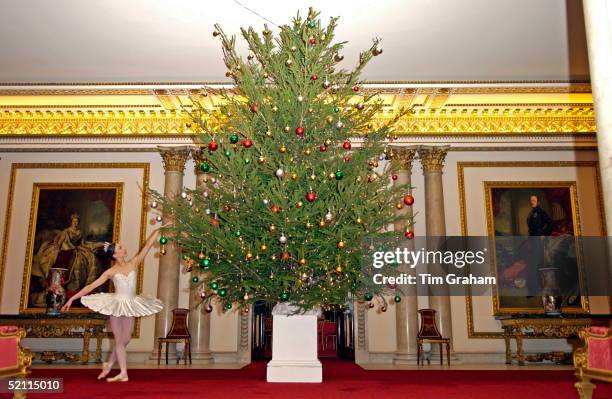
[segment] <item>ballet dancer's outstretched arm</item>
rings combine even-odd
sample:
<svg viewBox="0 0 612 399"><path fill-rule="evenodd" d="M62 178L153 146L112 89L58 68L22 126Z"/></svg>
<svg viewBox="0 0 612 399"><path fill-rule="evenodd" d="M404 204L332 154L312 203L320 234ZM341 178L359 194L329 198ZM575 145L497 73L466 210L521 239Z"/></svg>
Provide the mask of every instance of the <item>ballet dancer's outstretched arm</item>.
<svg viewBox="0 0 612 399"><path fill-rule="evenodd" d="M136 255L129 261L132 265L137 266L144 261L144 259L148 253L154 245L157 240L157 237L161 228L169 227L173 223L168 222L162 226L157 228L150 234L145 243L143 247L137 255Z"/></svg>
<svg viewBox="0 0 612 399"><path fill-rule="evenodd" d="M91 283L83 288L68 300L66 303L61 309L62 312L69 310L71 306L73 301L82 297L86 295L95 289L103 284L111 277L110 272L109 274L110 269L107 269L101 276Z"/></svg>

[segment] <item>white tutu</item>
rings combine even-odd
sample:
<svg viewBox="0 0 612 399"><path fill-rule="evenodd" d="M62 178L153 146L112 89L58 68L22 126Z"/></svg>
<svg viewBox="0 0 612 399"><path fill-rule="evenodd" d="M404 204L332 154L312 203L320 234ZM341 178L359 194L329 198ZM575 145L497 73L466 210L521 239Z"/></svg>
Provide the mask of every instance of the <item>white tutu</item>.
<svg viewBox="0 0 612 399"><path fill-rule="evenodd" d="M81 303L85 306L101 314L115 316L122 316L141 317L155 314L163 309L163 303L158 299L140 295L135 295L136 274L133 270L127 276L119 273L115 274L112 278L115 288L115 293L99 293L85 296L81 298Z"/></svg>

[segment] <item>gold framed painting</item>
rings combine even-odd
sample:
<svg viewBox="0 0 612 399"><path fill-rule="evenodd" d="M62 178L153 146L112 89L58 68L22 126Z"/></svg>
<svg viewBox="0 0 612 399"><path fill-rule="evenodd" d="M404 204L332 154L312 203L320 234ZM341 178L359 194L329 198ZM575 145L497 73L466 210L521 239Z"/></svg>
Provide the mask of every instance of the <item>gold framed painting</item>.
<svg viewBox="0 0 612 399"><path fill-rule="evenodd" d="M528 314L545 313L541 296L532 294L534 290L529 287L529 282L540 278L536 273L548 267L560 267L567 273L575 277L576 287L573 295L564 296L561 306L561 313L589 313L588 296L579 294L583 289L583 273L581 249L574 237L582 236L576 186L576 181L524 181L516 182L484 181L487 230L487 235L493 237L495 248L493 254L492 271L498 282L493 288L493 309L495 315L510 314ZM533 236L545 237L541 249L542 257L533 258L534 248L523 250L532 246L535 241Z"/></svg>
<svg viewBox="0 0 612 399"><path fill-rule="evenodd" d="M110 183L34 183L33 190L20 305L20 313L37 313L46 311L49 288L56 277L62 280L68 298L96 279L111 266L101 255L104 242L117 242L120 235L120 213L123 195L123 183ZM69 312L80 313L91 312L76 300ZM110 282L96 288L96 292L108 292Z"/></svg>

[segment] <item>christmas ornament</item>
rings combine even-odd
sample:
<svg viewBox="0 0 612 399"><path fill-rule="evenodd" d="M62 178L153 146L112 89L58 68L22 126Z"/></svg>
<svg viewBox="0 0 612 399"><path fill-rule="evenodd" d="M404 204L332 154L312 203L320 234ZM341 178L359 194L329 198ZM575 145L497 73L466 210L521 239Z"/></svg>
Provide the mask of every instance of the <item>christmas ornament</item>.
<svg viewBox="0 0 612 399"><path fill-rule="evenodd" d="M312 74L310 78L313 82L314 81L318 80L318 76L316 74L313 74L313 76Z"/></svg>
<svg viewBox="0 0 612 399"><path fill-rule="evenodd" d="M167 251L165 248L161 248L160 250L160 254L162 255L166 255Z"/></svg>
<svg viewBox="0 0 612 399"><path fill-rule="evenodd" d="M228 303L224 306L226 310L231 310L233 306L232 303Z"/></svg>
<svg viewBox="0 0 612 399"><path fill-rule="evenodd" d="M225 150L224 153L224 155L228 158L229 158L231 154L229 150Z"/></svg>
<svg viewBox="0 0 612 399"><path fill-rule="evenodd" d="M162 245L166 245L168 242L168 238L164 236L162 236L159 240L160 244Z"/></svg>
<svg viewBox="0 0 612 399"><path fill-rule="evenodd" d="M285 63L286 63L287 66L291 66L293 62L291 59L287 59Z"/></svg>
<svg viewBox="0 0 612 399"><path fill-rule="evenodd" d="M282 178L284 176L284 172L283 169L280 168L276 170L275 175L280 178Z"/></svg>
<svg viewBox="0 0 612 399"><path fill-rule="evenodd" d="M212 282L210 286L211 289L215 290L219 288L219 284L216 282Z"/></svg>
<svg viewBox="0 0 612 399"><path fill-rule="evenodd" d="M373 299L373 295L371 293L367 293L364 295L364 299L367 301L371 301Z"/></svg>
<svg viewBox="0 0 612 399"><path fill-rule="evenodd" d="M275 105L271 108L273 112L277 112L278 111L278 107Z"/></svg>
<svg viewBox="0 0 612 399"><path fill-rule="evenodd" d="M328 89L331 85L331 84L327 79L322 83L322 87L325 89Z"/></svg>
<svg viewBox="0 0 612 399"><path fill-rule="evenodd" d="M355 92L359 92L359 87L356 83L353 87L353 91Z"/></svg>
<svg viewBox="0 0 612 399"><path fill-rule="evenodd" d="M399 203L396 203L395 207L397 208L395 209L401 210L403 208L403 204L398 202Z"/></svg>
<svg viewBox="0 0 612 399"><path fill-rule="evenodd" d="M414 237L414 232L411 230L407 230L404 234L405 238L409 239L413 239Z"/></svg>
<svg viewBox="0 0 612 399"><path fill-rule="evenodd" d="M392 175L392 180L395 181L399 178L398 177L397 175Z"/></svg>
<svg viewBox="0 0 612 399"><path fill-rule="evenodd" d="M401 296L397 295L395 296L394 297L394 301L397 303L401 302Z"/></svg>
<svg viewBox="0 0 612 399"><path fill-rule="evenodd" d="M307 262L308 261L304 258L302 258L299 260L299 264L301 265L305 265Z"/></svg>
<svg viewBox="0 0 612 399"><path fill-rule="evenodd" d="M188 195L187 193L183 191L182 193L181 191L181 195L180 193L181 198L186 199Z"/></svg>
<svg viewBox="0 0 612 399"><path fill-rule="evenodd" d="M314 173L310 175L309 178L309 179L313 181L316 180L316 176Z"/></svg>
<svg viewBox="0 0 612 399"><path fill-rule="evenodd" d="M205 258L201 260L200 265L202 268L207 269L210 267L211 263L210 259L209 258Z"/></svg>
<svg viewBox="0 0 612 399"><path fill-rule="evenodd" d="M345 248L345 244L346 245L344 241L343 242L342 240L338 242L337 246L340 250L341 249Z"/></svg>
<svg viewBox="0 0 612 399"><path fill-rule="evenodd" d="M210 304L208 305L207 306L205 310L207 313L211 313L213 310L212 304L211 306Z"/></svg>
<svg viewBox="0 0 612 399"><path fill-rule="evenodd" d="M215 32L214 30L212 34L214 38L215 37L216 37L220 35L220 32L219 32L215 30Z"/></svg>
<svg viewBox="0 0 612 399"><path fill-rule="evenodd" d="M339 170L334 173L334 176L337 181L338 180L342 180L344 176L343 172Z"/></svg>
<svg viewBox="0 0 612 399"><path fill-rule="evenodd" d="M333 123L333 117L331 116L327 116L326 118L326 122L329 124Z"/></svg>
<svg viewBox="0 0 612 399"><path fill-rule="evenodd" d="M261 157L258 157L258 163L260 163L261 164L265 162L265 158L263 156L259 156Z"/></svg>
<svg viewBox="0 0 612 399"><path fill-rule="evenodd" d="M368 305L368 309L369 308L371 309L375 307L374 303L370 302Z"/></svg>
<svg viewBox="0 0 612 399"><path fill-rule="evenodd" d="M268 248L266 244L261 244L260 249L262 252L266 252Z"/></svg>
<svg viewBox="0 0 612 399"><path fill-rule="evenodd" d="M291 45L290 50L293 52L297 51L297 47L296 46L292 46Z"/></svg>
<svg viewBox="0 0 612 399"><path fill-rule="evenodd" d="M329 210L325 215L325 220L329 222L330 221L333 219L333 216L331 212Z"/></svg>
<svg viewBox="0 0 612 399"><path fill-rule="evenodd" d="M306 198L308 202L313 202L315 201L317 197L315 193L311 191L306 194Z"/></svg>
<svg viewBox="0 0 612 399"><path fill-rule="evenodd" d="M414 197L412 195L408 194L404 196L403 201L405 204L410 206L411 205L414 203Z"/></svg>
<svg viewBox="0 0 612 399"><path fill-rule="evenodd" d="M245 164L249 164L251 163L251 159L249 158L245 158L244 161Z"/></svg>
<svg viewBox="0 0 612 399"><path fill-rule="evenodd" d="M283 234L279 237L279 241L281 244L285 244L287 241L287 237Z"/></svg>
<svg viewBox="0 0 612 399"><path fill-rule="evenodd" d="M309 39L309 43L312 45L316 45L317 41L316 43L316 39L315 37L312 37Z"/></svg>
<svg viewBox="0 0 612 399"><path fill-rule="evenodd" d="M284 130L287 134L288 132L289 134L290 128L289 126L285 126L284 129Z"/></svg>
<svg viewBox="0 0 612 399"><path fill-rule="evenodd" d="M306 228L309 229L313 227L313 224L309 222L308 221L305 225Z"/></svg>
<svg viewBox="0 0 612 399"><path fill-rule="evenodd" d="M279 213L281 210L281 208L277 205L275 204L271 206L271 211L275 213Z"/></svg>
<svg viewBox="0 0 612 399"><path fill-rule="evenodd" d="M200 170L203 172L209 172L211 169L211 165L206 162L204 162L200 164Z"/></svg>
<svg viewBox="0 0 612 399"><path fill-rule="evenodd" d="M351 158L350 159L350 155L349 157L348 155L344 157L344 161L347 162L349 162Z"/></svg>
<svg viewBox="0 0 612 399"><path fill-rule="evenodd" d="M302 208L303 207L303 203L302 201L298 201L296 204L297 209L298 208Z"/></svg>
<svg viewBox="0 0 612 399"><path fill-rule="evenodd" d="M289 298L289 294L287 293L283 293L280 295L280 299L283 301L287 301Z"/></svg>
<svg viewBox="0 0 612 399"><path fill-rule="evenodd" d="M158 216L160 215L156 216L156 220L157 222L161 222L163 220L162 216Z"/></svg>
<svg viewBox="0 0 612 399"><path fill-rule="evenodd" d="M310 20L308 24L309 28L313 29L314 28L316 27L316 24L314 20Z"/></svg>
<svg viewBox="0 0 612 399"><path fill-rule="evenodd" d="M217 294L221 297L225 297L227 294L227 290L224 288L220 288L222 289L219 289Z"/></svg>
<svg viewBox="0 0 612 399"><path fill-rule="evenodd" d="M358 224L362 224L363 222L363 220L362 219L358 217L356 220L357 225Z"/></svg>
<svg viewBox="0 0 612 399"><path fill-rule="evenodd" d="M341 62L344 58L344 56L338 53L337 52L334 56L334 60L337 62Z"/></svg>
<svg viewBox="0 0 612 399"><path fill-rule="evenodd" d="M384 312L383 313L387 311L387 306L385 305L383 306L382 306L380 310L382 311L380 312Z"/></svg>
<svg viewBox="0 0 612 399"><path fill-rule="evenodd" d="M381 47L377 46L375 46L372 50L372 54L375 56L377 56L383 53L383 49Z"/></svg>
<svg viewBox="0 0 612 399"><path fill-rule="evenodd" d="M351 143L349 141L345 141L343 144L343 149L348 150L350 150L352 147Z"/></svg>
<svg viewBox="0 0 612 399"><path fill-rule="evenodd" d="M334 112L339 113L340 112L340 108L337 106L335 107L334 108Z"/></svg>
<svg viewBox="0 0 612 399"><path fill-rule="evenodd" d="M198 283L199 281L199 277L197 276L193 276L191 280L192 280L193 283Z"/></svg>
<svg viewBox="0 0 612 399"><path fill-rule="evenodd" d="M360 102L360 104L359 102L356 106L357 109L361 111L362 110L364 109L364 104Z"/></svg>
<svg viewBox="0 0 612 399"><path fill-rule="evenodd" d="M250 108L251 112L256 113L258 112L258 105L256 104L252 104Z"/></svg>
<svg viewBox="0 0 612 399"><path fill-rule="evenodd" d="M304 134L304 128L300 126L301 127L297 127L295 130L296 135L301 136L305 135Z"/></svg>
<svg viewBox="0 0 612 399"><path fill-rule="evenodd" d="M337 265L335 269L336 273L342 273L343 269L341 265Z"/></svg>
<svg viewBox="0 0 612 399"><path fill-rule="evenodd" d="M297 97L297 101L299 102L303 102L304 101L304 97L300 95Z"/></svg>
<svg viewBox="0 0 612 399"><path fill-rule="evenodd" d="M158 207L158 203L156 201L152 201L150 205L151 208L156 209Z"/></svg>
<svg viewBox="0 0 612 399"><path fill-rule="evenodd" d="M325 227L326 224L324 219L321 219L319 222L319 227Z"/></svg>
<svg viewBox="0 0 612 399"><path fill-rule="evenodd" d="M293 180L297 180L298 176L299 175L295 172L292 172L291 175L291 179Z"/></svg>
<svg viewBox="0 0 612 399"><path fill-rule="evenodd" d="M320 152L325 152L327 150L327 146L325 144L321 144L319 147Z"/></svg>
<svg viewBox="0 0 612 399"><path fill-rule="evenodd" d="M243 146L246 148L250 148L253 144L253 142L249 139L245 139L243 143Z"/></svg>
<svg viewBox="0 0 612 399"><path fill-rule="evenodd" d="M284 145L280 147L279 150L280 153L284 153L288 150L287 149Z"/></svg>
<svg viewBox="0 0 612 399"><path fill-rule="evenodd" d="M270 232L274 232L276 230L276 226L274 224L270 224L269 226L269 230Z"/></svg>
<svg viewBox="0 0 612 399"><path fill-rule="evenodd" d="M264 205L268 205L269 201L268 199L264 199L263 201Z"/></svg>
<svg viewBox="0 0 612 399"><path fill-rule="evenodd" d="M284 253L281 253L280 257L282 261L288 261L290 259L290 255L286 252L282 252Z"/></svg>
<svg viewBox="0 0 612 399"><path fill-rule="evenodd" d="M212 152L216 151L218 149L218 145L215 141L211 141L208 145L208 150Z"/></svg>

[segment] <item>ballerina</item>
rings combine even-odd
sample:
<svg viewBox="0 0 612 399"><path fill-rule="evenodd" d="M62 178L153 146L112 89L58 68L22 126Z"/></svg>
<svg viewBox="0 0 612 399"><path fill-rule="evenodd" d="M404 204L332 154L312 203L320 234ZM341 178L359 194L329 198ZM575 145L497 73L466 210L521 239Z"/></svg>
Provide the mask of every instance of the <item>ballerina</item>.
<svg viewBox="0 0 612 399"><path fill-rule="evenodd" d="M99 313L110 316L109 320L114 338L114 346L107 362L103 363L102 370L98 377L98 381L107 376L112 369L116 360L120 365L120 373L113 377L105 379L109 382L128 382L126 347L130 340L135 318L152 315L162 310L163 304L159 299L136 295L136 276L137 268L155 243L160 228L156 228L150 235L141 251L131 259L127 260L127 251L121 243L105 243L104 250L104 255L112 260L112 267L107 270L97 279L70 298L62 308L62 311L68 311L75 300L81 298L81 303L87 307ZM86 295L107 281L108 279L112 279L115 289L115 293L99 293Z"/></svg>

